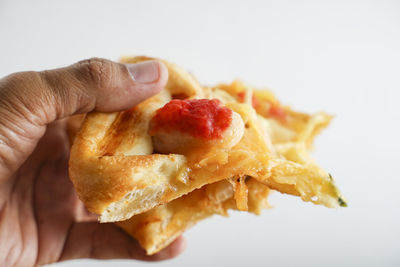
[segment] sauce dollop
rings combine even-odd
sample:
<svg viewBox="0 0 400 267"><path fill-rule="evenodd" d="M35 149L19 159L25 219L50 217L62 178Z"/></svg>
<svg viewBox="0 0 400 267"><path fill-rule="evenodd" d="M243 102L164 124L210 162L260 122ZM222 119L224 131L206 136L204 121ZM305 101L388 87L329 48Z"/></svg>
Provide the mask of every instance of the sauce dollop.
<svg viewBox="0 0 400 267"><path fill-rule="evenodd" d="M224 131L230 126L232 119L232 110L223 106L219 100L215 99L196 99L184 100L174 99L169 102L163 107L157 110L155 115L150 122L150 135L154 135L161 131L164 132L178 131L189 134L194 137L211 140L221 138Z"/></svg>

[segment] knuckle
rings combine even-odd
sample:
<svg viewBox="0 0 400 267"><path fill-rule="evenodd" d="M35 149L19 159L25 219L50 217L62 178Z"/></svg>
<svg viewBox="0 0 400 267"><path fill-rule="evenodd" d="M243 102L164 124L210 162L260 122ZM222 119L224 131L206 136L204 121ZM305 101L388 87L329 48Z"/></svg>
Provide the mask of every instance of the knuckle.
<svg viewBox="0 0 400 267"><path fill-rule="evenodd" d="M3 111L7 111L8 117L12 116L15 118L23 118L31 122L33 122L37 114L38 109L45 100L48 100L44 96L43 90L37 90L42 88L42 82L40 74L37 72L30 71L26 72L14 73L4 78L0 84L0 109Z"/></svg>
<svg viewBox="0 0 400 267"><path fill-rule="evenodd" d="M114 65L111 61L99 58L92 58L78 62L78 65L83 69L85 74L92 84L96 87L109 87L112 82L112 77Z"/></svg>

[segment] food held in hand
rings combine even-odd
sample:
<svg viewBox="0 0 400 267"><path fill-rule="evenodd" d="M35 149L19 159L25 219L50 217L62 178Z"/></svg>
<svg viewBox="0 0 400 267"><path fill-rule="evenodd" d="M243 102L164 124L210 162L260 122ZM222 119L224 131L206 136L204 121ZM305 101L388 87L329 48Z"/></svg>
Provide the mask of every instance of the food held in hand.
<svg viewBox="0 0 400 267"><path fill-rule="evenodd" d="M270 91L256 89L239 81L210 87L202 86L189 74L173 64L163 61L169 71L169 82L160 93L128 110L115 113L105 113L93 112L87 115L74 141L70 158L70 175L79 196L89 210L98 214L100 222L114 222L138 240L149 254L154 254L169 244L184 231L199 221L214 214L226 215L229 208L259 214L262 209L268 207L267 198L271 189L287 194L298 196L303 200L331 207L346 206L331 176L311 159L308 152L316 135L329 124L332 117L322 112L312 115L296 112L280 103ZM134 63L151 59L145 57L123 58L124 63Z"/></svg>

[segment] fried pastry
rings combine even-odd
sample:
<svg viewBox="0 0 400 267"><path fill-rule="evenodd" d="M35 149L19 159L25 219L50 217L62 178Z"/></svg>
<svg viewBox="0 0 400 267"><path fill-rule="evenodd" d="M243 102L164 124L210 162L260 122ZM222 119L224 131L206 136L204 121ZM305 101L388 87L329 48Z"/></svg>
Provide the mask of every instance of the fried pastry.
<svg viewBox="0 0 400 267"><path fill-rule="evenodd" d="M330 207L347 206L335 185L332 176L316 164L310 157L308 153L317 134L328 125L332 117L324 112L311 115L297 112L286 106L282 106L269 90L258 90L240 81L209 87L202 86L189 74L174 64L163 61L169 72L169 81L161 92L129 110L113 113L92 112L83 117L72 118L69 124L70 136L76 136L71 150L69 170L71 179L80 198L89 210L99 215L100 222L114 222L138 240L149 254L154 254L169 244L184 231L199 221L214 214L226 215L229 208L259 214L262 208L268 207L267 197L271 189L284 193L299 196L303 200ZM122 58L123 63L135 63L152 59L146 57ZM83 120L80 130L76 133L77 125Z"/></svg>
<svg viewBox="0 0 400 267"><path fill-rule="evenodd" d="M187 194L208 184L236 177L251 177L271 188L281 192L299 196L304 200L331 207L343 205L343 201L329 174L315 164L308 156L307 150L317 132L328 124L331 117L323 113L311 116L294 112L287 108L281 106L269 92L258 91L239 82L210 88L200 86L194 78L175 65L164 61L169 71L169 80L164 90L157 95L126 111L114 113L103 113L93 112L87 115L71 149L70 164L70 175L79 196L89 210L100 215L100 222L122 221ZM124 59L123 62L137 62L150 59L142 57ZM167 108L174 103L179 104L176 111ZM214 113L210 115L210 102L215 104ZM163 112L176 112L164 117ZM191 124L188 128L181 123ZM187 118L183 114L189 114Z"/></svg>

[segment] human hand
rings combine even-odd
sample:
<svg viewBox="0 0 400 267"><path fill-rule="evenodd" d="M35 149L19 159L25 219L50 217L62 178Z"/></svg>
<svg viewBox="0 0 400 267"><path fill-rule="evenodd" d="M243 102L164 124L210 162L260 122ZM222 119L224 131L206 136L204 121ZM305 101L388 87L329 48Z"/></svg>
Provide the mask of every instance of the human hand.
<svg viewBox="0 0 400 267"><path fill-rule="evenodd" d="M123 258L145 260L161 260L171 258L183 251L184 241L180 238L158 254L147 256L145 252L135 240L123 232L113 224L101 224L97 222L96 216L87 212L77 197L68 176L69 145L65 129L65 118L73 114L84 113L94 110L107 112L124 110L161 91L168 78L166 66L157 61L125 65L102 59L89 59L64 68L40 72L25 72L12 74L0 80L0 266L36 266L76 258L91 258L102 259Z"/></svg>

